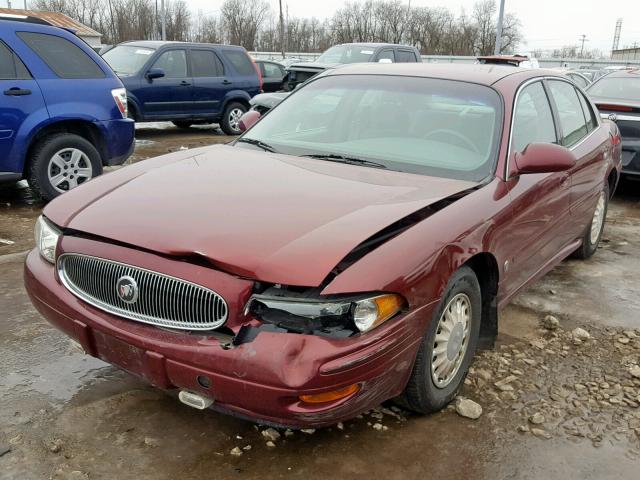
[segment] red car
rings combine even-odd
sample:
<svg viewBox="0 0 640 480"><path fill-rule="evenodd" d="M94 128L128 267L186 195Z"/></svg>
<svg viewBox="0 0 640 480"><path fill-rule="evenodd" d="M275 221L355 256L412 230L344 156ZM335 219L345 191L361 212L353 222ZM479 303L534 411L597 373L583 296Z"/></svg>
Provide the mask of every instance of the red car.
<svg viewBox="0 0 640 480"><path fill-rule="evenodd" d="M160 388L178 390L181 401L198 408L212 408L264 423L296 427L323 426L352 417L393 397L410 410L427 413L443 408L460 389L477 347L491 345L498 330L498 311L517 293L572 253L584 259L594 254L601 238L608 202L619 179L621 148L616 125L600 118L591 102L560 73L480 65L360 64L327 71L295 92L232 144L177 152L136 164L94 180L48 204L37 224L38 247L27 256L25 282L33 303L48 320L78 342L86 352L140 376Z"/></svg>

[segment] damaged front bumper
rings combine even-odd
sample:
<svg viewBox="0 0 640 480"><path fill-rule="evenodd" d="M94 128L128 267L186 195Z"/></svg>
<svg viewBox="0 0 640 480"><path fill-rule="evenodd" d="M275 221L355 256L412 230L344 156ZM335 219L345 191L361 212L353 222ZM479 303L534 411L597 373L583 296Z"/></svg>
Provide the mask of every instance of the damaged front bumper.
<svg viewBox="0 0 640 480"><path fill-rule="evenodd" d="M118 366L163 389L189 390L214 401L211 408L255 421L298 428L326 426L352 417L400 394L406 385L422 335L426 319L430 319L434 303L400 315L368 333L341 339L314 335L291 333L251 317L243 318L242 324L231 325L228 331L197 333L162 329L111 315L78 299L62 285L51 264L47 262L34 250L28 255L25 266L25 283L33 304L50 322L80 344L86 353ZM177 262L118 246L101 244L109 258L132 262L148 268L166 261L170 274L181 275L210 284L229 284L229 275L205 267ZM324 403L306 403L299 397L341 389L357 383L360 389L348 397ZM230 304L231 313L240 316L241 302ZM87 253L97 254L95 242L84 242L89 245ZM240 280L238 296L250 294Z"/></svg>

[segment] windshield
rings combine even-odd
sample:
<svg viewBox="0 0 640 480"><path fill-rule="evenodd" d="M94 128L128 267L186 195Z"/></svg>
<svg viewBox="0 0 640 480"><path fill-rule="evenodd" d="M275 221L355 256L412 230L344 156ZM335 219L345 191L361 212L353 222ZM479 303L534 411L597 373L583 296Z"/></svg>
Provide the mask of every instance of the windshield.
<svg viewBox="0 0 640 480"><path fill-rule="evenodd" d="M633 78L609 77L605 77L595 83L588 89L588 93L590 96L616 99L631 100L637 101L640 97L640 78Z"/></svg>
<svg viewBox="0 0 640 480"><path fill-rule="evenodd" d="M329 49L320 56L316 61L320 63L335 64L344 64L365 62L369 62L374 53L374 48L360 45L338 45Z"/></svg>
<svg viewBox="0 0 640 480"><path fill-rule="evenodd" d="M154 49L142 47L138 47L129 45L119 45L103 54L103 58L117 74L122 74L129 75L137 73L144 65L153 53Z"/></svg>
<svg viewBox="0 0 640 480"><path fill-rule="evenodd" d="M497 93L488 87L464 82L436 79L394 76L360 75L337 75L320 78L299 89L274 109L251 129L243 138L254 140L254 145L238 142L237 147L256 148L255 139L267 145L279 153L294 155L330 155L375 162L392 170L464 180L480 181L493 174L502 115L501 101Z"/></svg>

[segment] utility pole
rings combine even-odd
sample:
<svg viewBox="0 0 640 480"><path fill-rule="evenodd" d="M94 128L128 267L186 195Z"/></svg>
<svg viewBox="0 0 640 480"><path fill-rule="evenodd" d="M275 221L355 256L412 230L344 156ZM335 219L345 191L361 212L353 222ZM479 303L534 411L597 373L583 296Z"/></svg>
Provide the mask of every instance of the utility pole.
<svg viewBox="0 0 640 480"><path fill-rule="evenodd" d="M283 60L285 59L285 53L284 32L284 19L282 5L282 0L279 0L279 4L280 26L280 38L281 52Z"/></svg>
<svg viewBox="0 0 640 480"><path fill-rule="evenodd" d="M166 41L166 17L165 0L161 0L161 37L162 41Z"/></svg>
<svg viewBox="0 0 640 480"><path fill-rule="evenodd" d="M10 10L12 8L11 1L12 0L7 0L7 5Z"/></svg>
<svg viewBox="0 0 640 480"><path fill-rule="evenodd" d="M583 56L584 50L584 45L586 41L588 41L585 34L584 34L582 35L581 36L581 43L580 58L584 57Z"/></svg>
<svg viewBox="0 0 640 480"><path fill-rule="evenodd" d="M502 43L502 35L504 15L504 10L505 0L500 0L500 4L498 20L496 31L495 52L494 50L495 55L499 55L501 53Z"/></svg>

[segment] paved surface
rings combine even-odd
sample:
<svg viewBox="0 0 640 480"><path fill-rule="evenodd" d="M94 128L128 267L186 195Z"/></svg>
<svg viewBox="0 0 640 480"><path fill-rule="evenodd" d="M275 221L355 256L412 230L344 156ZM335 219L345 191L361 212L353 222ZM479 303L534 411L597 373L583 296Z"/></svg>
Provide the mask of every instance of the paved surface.
<svg viewBox="0 0 640 480"><path fill-rule="evenodd" d="M197 412L115 368L74 351L65 337L46 323L32 307L22 287L22 252L32 247L32 223L41 210L25 185L0 189L0 393L0 479L30 480L48 478L99 479L308 478L463 478L468 479L525 478L636 479L640 456L640 412L630 397L622 411L599 396L598 415L607 414L615 430L600 422L587 406L581 416L587 435L568 435L559 424L548 420L574 407L540 395L547 383L573 388L575 374L599 376L631 392L640 392L625 369L629 361L640 361L640 342L616 345L622 331L640 333L638 282L640 278L640 185L629 184L611 205L603 246L591 261L567 260L512 303L501 315L499 347L478 359L478 364L496 376L515 371L521 380L514 381L515 392L496 391L493 385L479 380L480 368L472 374L463 394L480 402L485 412L475 421L458 416L452 409L425 418L384 408L338 426L308 434L299 432L277 440L275 448L269 448L256 425L211 412ZM159 125L137 129L138 145L132 161L174 150L230 140L215 130L203 128L185 132ZM542 402L547 418L544 436L531 434L525 415ZM593 332L593 344L575 347L568 332L579 325ZM560 319L560 333L542 331L537 324L549 312ZM240 457L229 454L233 448L249 446ZM528 388L539 397L527 403L525 394Z"/></svg>

